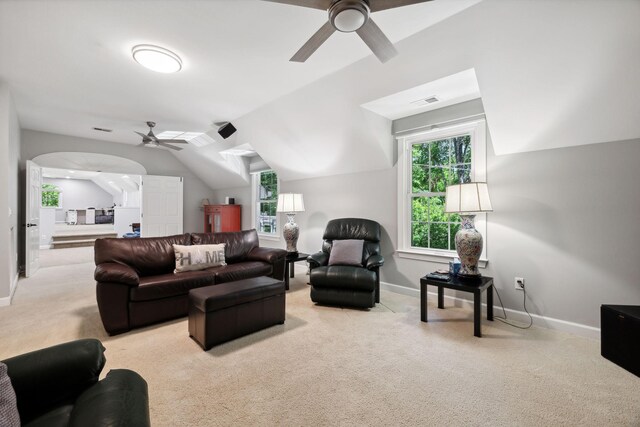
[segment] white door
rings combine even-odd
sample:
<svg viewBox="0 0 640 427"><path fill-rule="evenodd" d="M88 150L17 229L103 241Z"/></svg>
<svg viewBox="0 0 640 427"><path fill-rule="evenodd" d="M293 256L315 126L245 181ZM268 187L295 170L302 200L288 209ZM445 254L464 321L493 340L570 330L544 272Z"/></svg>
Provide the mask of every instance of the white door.
<svg viewBox="0 0 640 427"><path fill-rule="evenodd" d="M183 179L179 177L159 176L143 175L141 179L141 195L142 199L141 208L141 237L153 237L174 235L183 233Z"/></svg>
<svg viewBox="0 0 640 427"><path fill-rule="evenodd" d="M25 276L29 277L35 273L39 268L40 222L40 215L42 183L41 167L31 161L27 161L26 178L26 190L25 229Z"/></svg>

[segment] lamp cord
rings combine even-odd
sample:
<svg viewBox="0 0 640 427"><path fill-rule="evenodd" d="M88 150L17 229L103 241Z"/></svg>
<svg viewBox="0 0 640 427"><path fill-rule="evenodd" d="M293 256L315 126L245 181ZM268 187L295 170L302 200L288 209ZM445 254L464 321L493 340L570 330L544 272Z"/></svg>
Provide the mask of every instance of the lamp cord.
<svg viewBox="0 0 640 427"><path fill-rule="evenodd" d="M523 288L523 307L525 311L529 317L529 325L525 327L526 326L520 326L513 323L507 319L507 315L505 309L498 291L496 287L494 286L495 291L503 311L504 317L494 316L494 318L510 326L520 329L528 329L532 326L533 322L532 316L528 311L526 307L526 288Z"/></svg>

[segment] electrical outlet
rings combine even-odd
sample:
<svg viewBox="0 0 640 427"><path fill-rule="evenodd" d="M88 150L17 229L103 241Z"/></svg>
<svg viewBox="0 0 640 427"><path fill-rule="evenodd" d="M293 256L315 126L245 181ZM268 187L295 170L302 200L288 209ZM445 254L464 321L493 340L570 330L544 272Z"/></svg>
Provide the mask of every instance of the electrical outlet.
<svg viewBox="0 0 640 427"><path fill-rule="evenodd" d="M524 290L525 283L525 279L521 277L515 277L514 280L514 285L516 290Z"/></svg>

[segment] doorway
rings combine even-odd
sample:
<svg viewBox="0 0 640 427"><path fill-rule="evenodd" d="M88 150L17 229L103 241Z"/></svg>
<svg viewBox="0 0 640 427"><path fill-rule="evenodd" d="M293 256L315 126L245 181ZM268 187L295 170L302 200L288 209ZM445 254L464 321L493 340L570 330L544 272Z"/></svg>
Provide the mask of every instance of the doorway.
<svg viewBox="0 0 640 427"><path fill-rule="evenodd" d="M38 270L40 247L49 248L57 246L61 248L76 247L102 237L151 237L183 233L183 179L179 177L156 176L146 175L146 169L138 163L128 159L103 154L70 152L66 153L48 153L27 161L26 190L25 276L29 277ZM74 181L84 181L84 186L93 186L93 191L85 192L84 201L78 202L76 196L83 191L66 188ZM54 245L53 237L57 235L71 243ZM140 224L140 235L124 236L133 233L133 224ZM89 200L87 194L104 196ZM76 201L70 204L69 197ZM41 221L41 212L45 222Z"/></svg>

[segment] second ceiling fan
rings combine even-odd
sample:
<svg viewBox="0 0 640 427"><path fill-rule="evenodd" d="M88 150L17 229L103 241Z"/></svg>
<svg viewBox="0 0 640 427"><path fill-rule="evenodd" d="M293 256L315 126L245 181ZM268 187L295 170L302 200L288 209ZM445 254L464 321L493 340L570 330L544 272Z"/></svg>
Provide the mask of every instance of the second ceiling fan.
<svg viewBox="0 0 640 427"><path fill-rule="evenodd" d="M290 60L294 62L305 62L336 30L342 32L356 32L382 63L386 62L398 53L390 41L370 17L371 13L383 10L414 4L427 2L432 0L263 0L273 2L287 4L324 10L328 11L329 19L296 53Z"/></svg>
<svg viewBox="0 0 640 427"><path fill-rule="evenodd" d="M148 134L144 134L135 130L134 132L139 135L143 137L142 143L138 146L152 147L150 148L165 147L176 151L180 151L183 149L179 147L175 147L169 144L188 144L187 140L177 139L161 139L157 138L153 132L153 127L155 127L156 123L151 121L145 122L150 129Z"/></svg>

